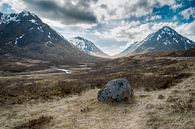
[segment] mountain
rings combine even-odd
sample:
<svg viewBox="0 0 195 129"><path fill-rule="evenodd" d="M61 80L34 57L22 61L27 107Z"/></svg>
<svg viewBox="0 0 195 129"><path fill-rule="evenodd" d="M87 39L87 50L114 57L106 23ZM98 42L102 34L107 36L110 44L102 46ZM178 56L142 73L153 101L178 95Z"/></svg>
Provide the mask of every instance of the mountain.
<svg viewBox="0 0 195 129"><path fill-rule="evenodd" d="M116 56L120 56L118 57L122 56L129 55L127 54L132 53L132 51L136 49L139 45L139 42L137 41L132 44L127 48L119 54Z"/></svg>
<svg viewBox="0 0 195 129"><path fill-rule="evenodd" d="M75 63L89 61L93 61L98 60L98 58L88 55L74 47L62 36L52 29L51 27L44 23L42 21L38 16L32 13L25 11L23 11L20 13L4 14L0 13L0 55L4 55L9 54L19 57L24 57L40 59L44 60L53 61L61 63Z"/></svg>
<svg viewBox="0 0 195 129"><path fill-rule="evenodd" d="M179 34L174 30L171 28L167 26L164 26L164 27L160 29L154 33L153 33L149 35L143 40L141 42L137 42L131 45L119 55L126 55L132 53L142 53L156 51L162 51L179 50L187 50L193 48L195 48L195 42L194 42Z"/></svg>
<svg viewBox="0 0 195 129"><path fill-rule="evenodd" d="M70 39L69 40L70 44L71 43L82 51L88 54L95 56L103 57L107 57L109 56L102 51L92 42L88 40L81 37L75 37Z"/></svg>

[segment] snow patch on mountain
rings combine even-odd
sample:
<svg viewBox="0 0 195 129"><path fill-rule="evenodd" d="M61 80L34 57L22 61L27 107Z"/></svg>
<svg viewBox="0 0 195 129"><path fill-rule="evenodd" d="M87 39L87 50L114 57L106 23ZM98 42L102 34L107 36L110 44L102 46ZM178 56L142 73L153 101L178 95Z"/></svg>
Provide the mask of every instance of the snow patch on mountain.
<svg viewBox="0 0 195 129"><path fill-rule="evenodd" d="M14 22L20 22L19 18L18 20L18 15L16 14L11 14L13 15L7 14L3 14L0 18L0 24L8 24L13 21Z"/></svg>
<svg viewBox="0 0 195 129"><path fill-rule="evenodd" d="M28 21L32 22L31 23L38 25L39 24L35 21L37 20L32 19Z"/></svg>
<svg viewBox="0 0 195 129"><path fill-rule="evenodd" d="M18 40L23 38L25 35L26 34L24 34L20 36L15 39L15 45L17 45L18 44Z"/></svg>
<svg viewBox="0 0 195 129"><path fill-rule="evenodd" d="M23 11L24 15L23 13L23 17L28 16L29 16L29 12L25 11Z"/></svg>
<svg viewBox="0 0 195 129"><path fill-rule="evenodd" d="M70 44L71 43L80 50L86 53L94 56L107 57L109 56L102 51L96 46L95 45L95 44L88 40L81 37L76 37L74 38L69 39Z"/></svg>
<svg viewBox="0 0 195 129"><path fill-rule="evenodd" d="M21 18L27 18L29 22L34 23L32 24L37 24L38 25L37 21L33 19L37 19L36 15L35 15L31 13L26 11L22 11L21 13L17 13L7 14L1 14L0 17L0 24L8 24L12 22L17 22L17 23L21 22Z"/></svg>
<svg viewBox="0 0 195 129"><path fill-rule="evenodd" d="M38 29L38 30L42 32L44 32L42 27L40 26L36 28Z"/></svg>
<svg viewBox="0 0 195 129"><path fill-rule="evenodd" d="M149 35L143 40L141 42L137 42L131 45L120 54L121 55L126 55L132 53L141 53L151 51L161 51L178 50L187 50L193 48L195 48L195 42L194 42L179 34L174 30L171 28L167 26L163 27L154 33L153 33Z"/></svg>
<svg viewBox="0 0 195 129"><path fill-rule="evenodd" d="M10 31L6 33L8 33L12 32L12 30L18 30L15 28L19 28L21 29L21 33L20 31L13 31L12 35L13 38L14 36L12 43L19 46L20 45L25 45L25 42L30 38L31 41L33 41L37 42L37 38L43 38L42 36L44 35L48 35L44 37L43 42L47 42L47 44L50 44L55 41L58 41L59 37L60 39L59 35L57 39L54 35L55 32L57 36L57 34L56 32L48 31L49 29L41 20L40 18L35 15L31 13L26 11L21 11L23 12L17 13L6 14L0 13L0 25L4 26ZM36 38L33 38L32 40L31 37L34 36L32 33L37 34ZM41 32L42 33L39 37L39 33ZM12 24L9 23L13 22L12 23ZM23 37L26 36L25 38ZM52 45L48 45L50 46Z"/></svg>

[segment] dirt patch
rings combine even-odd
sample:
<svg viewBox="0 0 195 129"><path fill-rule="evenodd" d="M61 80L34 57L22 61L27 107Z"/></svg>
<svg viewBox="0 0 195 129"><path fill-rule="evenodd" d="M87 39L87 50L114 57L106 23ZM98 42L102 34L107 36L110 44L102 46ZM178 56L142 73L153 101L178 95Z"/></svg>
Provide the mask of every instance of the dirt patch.
<svg viewBox="0 0 195 129"><path fill-rule="evenodd" d="M37 119L30 120L26 123L23 124L19 126L14 127L13 129L44 129L44 126L50 122L52 122L50 121L54 118L50 116L42 116Z"/></svg>

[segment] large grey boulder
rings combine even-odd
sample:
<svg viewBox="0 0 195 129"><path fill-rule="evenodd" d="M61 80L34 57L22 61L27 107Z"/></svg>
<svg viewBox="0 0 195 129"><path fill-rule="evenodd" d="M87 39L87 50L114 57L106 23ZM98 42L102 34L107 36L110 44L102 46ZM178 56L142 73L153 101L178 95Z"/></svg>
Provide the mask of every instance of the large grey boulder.
<svg viewBox="0 0 195 129"><path fill-rule="evenodd" d="M115 79L108 82L105 87L98 92L98 101L105 102L118 102L125 101L129 100L132 95L133 95L133 91L128 81L124 78L117 78L119 79Z"/></svg>

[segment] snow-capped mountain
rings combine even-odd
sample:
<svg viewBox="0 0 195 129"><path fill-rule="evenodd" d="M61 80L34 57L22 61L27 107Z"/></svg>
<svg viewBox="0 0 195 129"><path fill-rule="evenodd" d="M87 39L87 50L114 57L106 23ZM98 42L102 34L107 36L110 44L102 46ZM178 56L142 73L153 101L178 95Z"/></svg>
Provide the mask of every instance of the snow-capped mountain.
<svg viewBox="0 0 195 129"><path fill-rule="evenodd" d="M95 56L103 57L107 57L109 56L102 51L92 42L88 40L81 37L75 37L70 39L69 40L70 44L71 43L80 50L88 54Z"/></svg>
<svg viewBox="0 0 195 129"><path fill-rule="evenodd" d="M63 38L59 35L46 24L43 23L40 18L38 18L35 14L25 11L22 12L18 14L17 13L7 14L2 14L0 20L0 36L1 38L0 43L7 43L14 44L17 46L25 46L34 42L38 43L39 42L43 42L45 45L46 46L52 45L53 42L57 42Z"/></svg>
<svg viewBox="0 0 195 129"><path fill-rule="evenodd" d="M179 34L174 30L171 28L167 26L166 26L153 33L149 35L143 40L141 42L137 42L128 47L125 51L124 51L119 55L124 54L122 55L133 53L142 53L152 51L161 51L178 50L187 50L193 48L195 48L195 42L194 42Z"/></svg>
<svg viewBox="0 0 195 129"><path fill-rule="evenodd" d="M25 11L23 11L20 13L4 14L0 13L0 55L3 54L10 54L19 56L23 57L40 58L38 59L57 61L59 62L64 61L68 63L69 62L73 62L86 61L95 59L95 58L80 51L71 44L59 34L42 21L39 17L32 13Z"/></svg>

